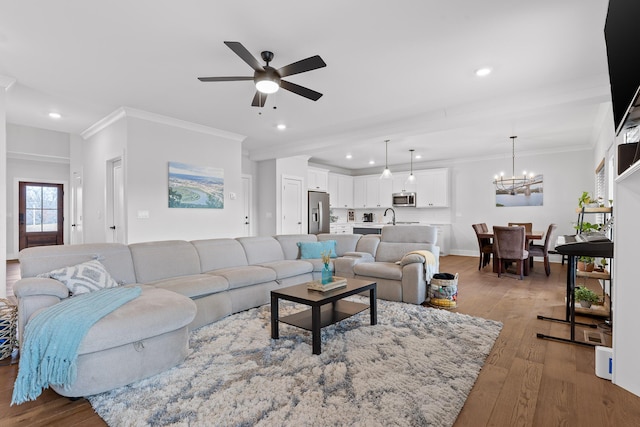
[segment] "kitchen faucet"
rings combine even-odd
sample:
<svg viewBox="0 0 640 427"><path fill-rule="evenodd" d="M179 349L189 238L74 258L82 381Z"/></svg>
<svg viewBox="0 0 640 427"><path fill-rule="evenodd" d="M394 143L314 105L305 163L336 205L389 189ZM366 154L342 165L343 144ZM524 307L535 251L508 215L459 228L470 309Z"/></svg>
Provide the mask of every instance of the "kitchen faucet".
<svg viewBox="0 0 640 427"><path fill-rule="evenodd" d="M395 225L396 225L396 221L395 212L393 208L387 208L384 213L383 216L386 216L387 212L387 211L391 210L392 214L393 214L392 219L392 224Z"/></svg>

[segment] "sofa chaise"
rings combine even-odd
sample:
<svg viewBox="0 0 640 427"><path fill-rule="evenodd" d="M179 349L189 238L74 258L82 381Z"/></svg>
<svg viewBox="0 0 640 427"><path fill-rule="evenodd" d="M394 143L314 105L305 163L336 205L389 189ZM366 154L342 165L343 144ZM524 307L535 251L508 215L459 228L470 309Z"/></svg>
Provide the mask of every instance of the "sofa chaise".
<svg viewBox="0 0 640 427"><path fill-rule="evenodd" d="M208 324L234 313L269 303L271 290L314 280L320 277L323 264L320 258L301 259L301 244L335 241L335 256L330 265L339 276L368 278L378 283L378 297L419 304L425 300L428 273L423 257L405 254L414 250L429 250L439 259L435 228L427 226L383 227L382 236L340 235L328 234L208 239L191 241L164 241L127 244L106 243L39 247L22 250L19 255L22 278L13 286L18 302L18 332L21 337L25 326L34 314L69 297L69 289L59 281L45 276L47 272L97 259L118 284L124 286L142 286L141 296L104 317L92 327L80 346L77 367L77 381L69 387L51 387L63 396L83 396L106 391L161 372L182 362L188 353L188 331Z"/></svg>

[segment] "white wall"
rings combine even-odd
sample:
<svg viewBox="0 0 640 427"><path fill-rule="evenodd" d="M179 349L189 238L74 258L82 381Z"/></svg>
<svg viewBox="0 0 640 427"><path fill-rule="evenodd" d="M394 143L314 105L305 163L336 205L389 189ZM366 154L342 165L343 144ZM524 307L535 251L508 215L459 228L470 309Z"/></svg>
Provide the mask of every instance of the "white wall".
<svg viewBox="0 0 640 427"><path fill-rule="evenodd" d="M277 234L276 229L277 198L276 194L279 181L276 178L276 160L267 160L258 162L257 167L257 180L255 187L257 189L258 211L256 215L257 219L258 227L256 231L257 235L264 236L268 236Z"/></svg>
<svg viewBox="0 0 640 427"><path fill-rule="evenodd" d="M494 174L510 165L510 159L501 159L473 161L452 165L452 210L453 215L451 247L453 254L477 255L477 240L471 226L475 223L486 223L490 228L494 225L505 225L509 222L533 222L533 229L545 231L550 223L557 223L557 234L575 234L572 223L578 218L575 212L578 198L582 191L592 191L594 184L594 169L592 165L592 150L585 150L523 156L517 156L516 163L521 168L543 174L543 186L544 193L543 206L529 207L495 207L495 189L492 183Z"/></svg>
<svg viewBox="0 0 640 427"><path fill-rule="evenodd" d="M6 146L6 90L15 80L10 81L0 75L0 171L6 170ZM7 179L6 174L0 173L0 242L6 240L7 220L6 214L7 210L6 202L7 196ZM6 297L6 257L7 253L5 245L0 244L0 260L2 260L0 267L0 298Z"/></svg>
<svg viewBox="0 0 640 427"><path fill-rule="evenodd" d="M124 116L86 139L82 145L82 150L78 153L74 150L72 162L76 166L76 155L82 155L83 185L84 243L106 242L108 229L106 222L106 190L107 162L118 157L124 157L127 140L127 124Z"/></svg>
<svg viewBox="0 0 640 427"><path fill-rule="evenodd" d="M12 124L7 124L7 140L6 189L7 193L6 202L7 227L6 232L6 250L8 259L17 259L19 247L18 234L18 200L19 182L24 181L62 184L65 194L63 202L64 216L64 229L63 238L65 243L69 243L69 198L68 198L70 135L66 133Z"/></svg>
<svg viewBox="0 0 640 427"><path fill-rule="evenodd" d="M242 166L241 142L218 136L133 117L128 117L126 179L128 243L147 241L175 239L190 240L220 237L238 237L243 231L241 170ZM168 162L178 162L199 166L215 167L224 169L224 192L225 196L223 209L190 209L168 208ZM138 211L149 211L149 219L138 219ZM230 193L236 193L235 201L230 199Z"/></svg>

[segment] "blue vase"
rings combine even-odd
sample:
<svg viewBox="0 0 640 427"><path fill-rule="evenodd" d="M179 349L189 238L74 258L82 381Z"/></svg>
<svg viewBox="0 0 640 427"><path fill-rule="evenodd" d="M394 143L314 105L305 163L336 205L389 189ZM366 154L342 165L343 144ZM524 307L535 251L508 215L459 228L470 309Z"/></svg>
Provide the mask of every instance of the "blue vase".
<svg viewBox="0 0 640 427"><path fill-rule="evenodd" d="M327 284L331 282L332 282L332 273L327 263L325 265L322 270L322 274L321 283L323 284Z"/></svg>

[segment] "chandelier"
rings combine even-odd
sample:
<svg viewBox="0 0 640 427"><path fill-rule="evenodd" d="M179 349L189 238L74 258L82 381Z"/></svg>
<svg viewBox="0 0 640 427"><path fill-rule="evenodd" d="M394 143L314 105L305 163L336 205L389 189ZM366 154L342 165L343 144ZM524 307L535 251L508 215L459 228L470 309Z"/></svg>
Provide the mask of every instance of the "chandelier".
<svg viewBox="0 0 640 427"><path fill-rule="evenodd" d="M511 136L512 144L512 174L510 178L504 177L504 172L500 172L500 174L494 176L494 180L493 182L496 188L496 192L498 193L514 195L519 192L524 193L529 193L531 184L535 183L535 174L531 171L528 176L526 171L523 171L522 176L515 176L515 140L518 136Z"/></svg>

